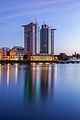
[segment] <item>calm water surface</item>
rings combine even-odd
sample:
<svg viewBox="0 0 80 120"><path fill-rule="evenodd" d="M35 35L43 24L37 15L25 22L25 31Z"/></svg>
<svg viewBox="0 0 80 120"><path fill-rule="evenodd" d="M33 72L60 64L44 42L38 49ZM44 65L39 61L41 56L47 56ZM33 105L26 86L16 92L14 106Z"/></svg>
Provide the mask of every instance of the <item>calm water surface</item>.
<svg viewBox="0 0 80 120"><path fill-rule="evenodd" d="M36 63L32 64L22 65L17 64L11 65L9 64L5 65L1 65L0 63L0 120L4 119L13 120L11 119L18 120L18 119L25 120L52 120L80 120L80 64L34 64Z"/></svg>

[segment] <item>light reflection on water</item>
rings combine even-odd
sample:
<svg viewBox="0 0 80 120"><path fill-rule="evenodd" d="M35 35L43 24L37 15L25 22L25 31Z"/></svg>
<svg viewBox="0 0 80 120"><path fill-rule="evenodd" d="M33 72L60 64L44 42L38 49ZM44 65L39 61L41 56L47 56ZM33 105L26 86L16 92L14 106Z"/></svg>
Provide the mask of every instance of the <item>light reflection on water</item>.
<svg viewBox="0 0 80 120"><path fill-rule="evenodd" d="M15 82L15 85L18 79L18 64L14 64L14 66L9 64L5 65L1 65L0 63L0 83L2 84L6 84L4 85L9 86L10 84L14 84L11 82Z"/></svg>
<svg viewBox="0 0 80 120"><path fill-rule="evenodd" d="M48 64L50 63L45 64L41 64L31 63L32 64L21 65L17 64L11 65L12 64L1 65L0 63L0 119L25 119L29 119L27 120L34 119L53 119L57 120L62 119L60 120L68 119L73 120L77 119L78 120L80 117L79 113L80 109L80 65L78 64L68 64L70 65L64 64L58 64L60 65L54 64Z"/></svg>
<svg viewBox="0 0 80 120"><path fill-rule="evenodd" d="M37 98L42 97L40 96L45 97L46 97L51 94L52 91L53 93L52 87L53 89L54 82L53 84L54 80L54 72L53 68L54 70L54 64L53 66L49 64L42 65L44 64L40 65L40 64L34 66L34 65L33 63L30 67L28 64L25 76L25 93L26 97Z"/></svg>

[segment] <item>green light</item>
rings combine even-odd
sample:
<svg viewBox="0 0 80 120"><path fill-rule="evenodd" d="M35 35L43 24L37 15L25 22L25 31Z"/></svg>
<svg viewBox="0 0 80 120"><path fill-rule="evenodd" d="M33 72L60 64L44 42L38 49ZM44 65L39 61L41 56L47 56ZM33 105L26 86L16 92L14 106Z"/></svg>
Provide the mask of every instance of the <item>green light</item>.
<svg viewBox="0 0 80 120"><path fill-rule="evenodd" d="M30 80L30 67L28 67L27 76L26 89L26 95L29 96L30 86L30 82L29 84Z"/></svg>

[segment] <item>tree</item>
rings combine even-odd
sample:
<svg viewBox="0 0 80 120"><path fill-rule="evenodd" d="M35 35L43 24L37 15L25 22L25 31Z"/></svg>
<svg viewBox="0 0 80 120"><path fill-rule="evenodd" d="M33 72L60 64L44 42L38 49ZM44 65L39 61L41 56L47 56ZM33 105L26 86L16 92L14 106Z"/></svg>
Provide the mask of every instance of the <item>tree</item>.
<svg viewBox="0 0 80 120"><path fill-rule="evenodd" d="M61 60L67 60L68 58L69 57L65 54L67 53L60 53L58 59Z"/></svg>

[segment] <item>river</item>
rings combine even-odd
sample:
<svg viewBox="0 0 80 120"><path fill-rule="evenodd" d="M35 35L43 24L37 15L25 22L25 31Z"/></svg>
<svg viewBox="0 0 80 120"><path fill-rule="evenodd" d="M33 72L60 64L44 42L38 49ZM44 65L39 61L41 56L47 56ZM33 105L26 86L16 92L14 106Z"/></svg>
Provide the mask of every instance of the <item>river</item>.
<svg viewBox="0 0 80 120"><path fill-rule="evenodd" d="M39 120L65 120L80 120L80 64L51 64L47 63L43 64L42 63L36 64L37 63L33 63L31 64L21 65L17 64L11 65L10 64L2 65L0 63L0 120L4 119L13 120Z"/></svg>

